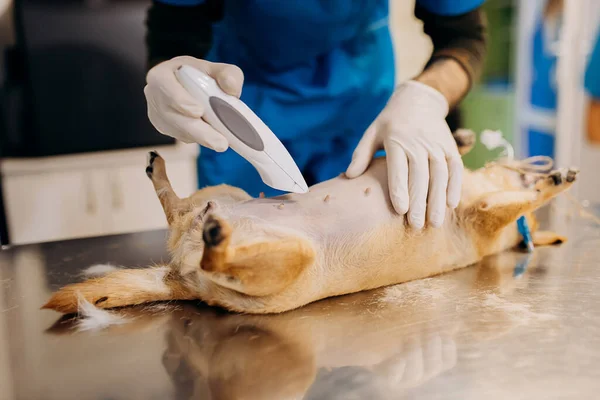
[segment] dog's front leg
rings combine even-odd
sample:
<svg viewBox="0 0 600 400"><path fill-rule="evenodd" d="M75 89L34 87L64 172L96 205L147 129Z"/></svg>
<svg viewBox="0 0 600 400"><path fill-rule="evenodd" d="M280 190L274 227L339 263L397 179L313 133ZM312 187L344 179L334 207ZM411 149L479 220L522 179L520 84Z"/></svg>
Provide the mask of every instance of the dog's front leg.
<svg viewBox="0 0 600 400"><path fill-rule="evenodd" d="M569 170L565 172L556 171L539 180L533 189L514 191L499 191L484 195L465 210L465 218L472 222L479 234L486 236L493 236L509 224L515 222L520 216L529 214L569 188L575 180L577 174L577 170ZM548 242L549 238L543 238L543 242Z"/></svg>
<svg viewBox="0 0 600 400"><path fill-rule="evenodd" d="M172 187L168 178L164 159L157 152L150 152L148 155L148 164L146 168L146 173L153 185L165 213L169 226L173 223L178 214L187 211L184 201L177 196Z"/></svg>

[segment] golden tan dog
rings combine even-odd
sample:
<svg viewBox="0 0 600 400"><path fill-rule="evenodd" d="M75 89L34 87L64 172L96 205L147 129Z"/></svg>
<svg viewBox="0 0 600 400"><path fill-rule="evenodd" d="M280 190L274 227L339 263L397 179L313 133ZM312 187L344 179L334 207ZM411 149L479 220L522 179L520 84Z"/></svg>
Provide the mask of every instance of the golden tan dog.
<svg viewBox="0 0 600 400"><path fill-rule="evenodd" d="M404 217L395 214L388 198L386 158L376 159L363 176L350 180L343 176L312 186L307 194L290 194L274 198L252 198L242 190L224 185L202 189L186 199L180 199L174 192L169 182L164 161L157 153L152 152L146 169L166 214L170 229L169 248L173 258L168 266L120 270L102 277L67 286L55 293L44 307L67 313L76 312L81 298L101 308L111 308L157 301L196 299L234 311L249 313L275 313L290 310L323 298L356 292L427 277L471 265L484 257L516 246L521 240L515 221L522 215L526 215L537 245L560 243L565 239L549 232L539 232L532 212L571 186L577 175L577 170L555 171L537 179L533 187L525 188L524 174L498 165L464 173L461 203L455 211L448 209L443 227L413 231ZM454 135L462 155L474 144L472 138Z"/></svg>

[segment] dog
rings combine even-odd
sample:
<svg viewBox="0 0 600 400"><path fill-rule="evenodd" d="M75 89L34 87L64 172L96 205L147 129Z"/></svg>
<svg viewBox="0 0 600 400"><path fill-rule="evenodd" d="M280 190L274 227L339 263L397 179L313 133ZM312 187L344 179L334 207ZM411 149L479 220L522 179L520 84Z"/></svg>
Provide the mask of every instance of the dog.
<svg viewBox="0 0 600 400"><path fill-rule="evenodd" d="M395 213L388 196L386 157L375 158L367 172L358 178L348 179L344 175L312 186L307 194L291 194L270 198L253 198L241 189L225 185L203 188L187 198L179 198L170 185L164 160L155 152L151 152L146 170L162 206L169 226L168 247L172 256L170 264L142 269L124 269L82 282L69 285L57 291L43 307L67 314L76 312L82 300L104 309L161 301L182 300L197 300L235 312L255 314L282 313L325 298L357 292L433 276L474 264L486 257L517 246L523 240L515 223L522 215L527 219L535 246L563 243L567 239L552 232L540 231L533 212L570 187L577 178L577 169L557 170L537 177L532 185L527 173L497 164L472 171L465 169L460 203L456 209L447 209L444 224L438 228L427 227L417 231L408 225L405 217ZM462 156L473 147L474 137L458 130L454 136Z"/></svg>

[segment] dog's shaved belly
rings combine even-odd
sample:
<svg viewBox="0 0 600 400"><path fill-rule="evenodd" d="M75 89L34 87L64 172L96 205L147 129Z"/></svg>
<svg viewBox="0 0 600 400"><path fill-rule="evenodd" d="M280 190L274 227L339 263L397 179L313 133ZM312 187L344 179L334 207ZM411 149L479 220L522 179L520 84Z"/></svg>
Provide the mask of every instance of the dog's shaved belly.
<svg viewBox="0 0 600 400"><path fill-rule="evenodd" d="M297 300L307 302L326 297L363 290L422 277L423 268L433 269L435 273L443 272L475 259L471 244L461 232L451 224L435 230L426 230L420 233L411 230L405 222L405 217L395 213L389 200L386 163L384 159L374 160L373 164L365 174L355 179L349 179L344 176L313 186L308 194L293 194L265 199L254 199L229 207L228 218L235 227L237 216L240 222L249 217L256 220L258 225L296 231L300 235L310 238L321 255L310 275L296 281L282 296L292 295ZM452 219L452 213L448 212L447 218Z"/></svg>
<svg viewBox="0 0 600 400"><path fill-rule="evenodd" d="M349 179L343 176L312 186L307 194L292 194L266 199L254 199L232 206L229 210L229 218L235 219L236 215L243 219L251 216L292 230L297 229L319 239L332 235L338 236L342 233L364 232L376 227L388 224L396 220L400 230L403 226L405 217L395 213L389 200L386 164L384 159L377 159L365 174L355 179Z"/></svg>

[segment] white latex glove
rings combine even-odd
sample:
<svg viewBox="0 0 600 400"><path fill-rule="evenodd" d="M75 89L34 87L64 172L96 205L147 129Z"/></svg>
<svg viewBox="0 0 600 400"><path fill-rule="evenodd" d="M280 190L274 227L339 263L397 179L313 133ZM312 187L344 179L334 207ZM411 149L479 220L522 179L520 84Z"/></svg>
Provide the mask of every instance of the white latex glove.
<svg viewBox="0 0 600 400"><path fill-rule="evenodd" d="M408 213L408 221L412 227L419 229L424 226L426 214L430 225L438 227L443 223L447 206L454 208L458 205L461 192L463 165L458 149L445 119L449 109L448 102L440 92L422 83L415 81L408 81L398 86L386 106L364 134L353 155L353 159L345 174L351 179L364 173L377 150L384 148L386 152L390 198L394 208L401 215Z"/></svg>
<svg viewBox="0 0 600 400"><path fill-rule="evenodd" d="M236 66L228 64L214 63L186 56L181 56L161 63L152 68L147 75L147 84L144 89L148 110L148 116L151 122L160 133L173 137L185 143L198 143L219 152L227 150L228 142L219 132L202 119L204 112L203 106L191 96L176 78L175 72L181 65L188 65L204 72L216 80L221 89L226 93L239 98L242 90L244 77L242 71Z"/></svg>

